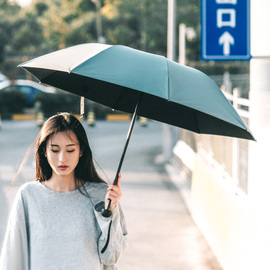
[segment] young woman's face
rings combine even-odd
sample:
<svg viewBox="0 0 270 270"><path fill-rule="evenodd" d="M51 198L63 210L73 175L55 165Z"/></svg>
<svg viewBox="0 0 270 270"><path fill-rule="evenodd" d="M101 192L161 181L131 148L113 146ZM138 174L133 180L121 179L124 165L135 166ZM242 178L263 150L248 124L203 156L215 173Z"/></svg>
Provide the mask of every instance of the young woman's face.
<svg viewBox="0 0 270 270"><path fill-rule="evenodd" d="M67 176L73 174L76 167L79 161L79 159L82 154L80 150L80 146L77 138L73 131L69 131L67 132L59 132L49 138L46 145L46 155L48 162L52 169L54 174L61 176Z"/></svg>

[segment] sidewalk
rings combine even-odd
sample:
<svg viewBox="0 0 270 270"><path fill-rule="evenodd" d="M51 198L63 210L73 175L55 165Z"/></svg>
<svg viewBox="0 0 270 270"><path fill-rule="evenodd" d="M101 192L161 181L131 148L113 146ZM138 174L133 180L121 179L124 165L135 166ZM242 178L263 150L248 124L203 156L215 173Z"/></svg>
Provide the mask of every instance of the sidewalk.
<svg viewBox="0 0 270 270"><path fill-rule="evenodd" d="M122 182L124 196L122 202L128 224L129 232L129 248L118 264L119 270L137 270L141 269L154 270L222 270L217 261L191 217L179 192L172 183L162 165L144 163L142 167L144 171L122 171L122 177L126 180Z"/></svg>

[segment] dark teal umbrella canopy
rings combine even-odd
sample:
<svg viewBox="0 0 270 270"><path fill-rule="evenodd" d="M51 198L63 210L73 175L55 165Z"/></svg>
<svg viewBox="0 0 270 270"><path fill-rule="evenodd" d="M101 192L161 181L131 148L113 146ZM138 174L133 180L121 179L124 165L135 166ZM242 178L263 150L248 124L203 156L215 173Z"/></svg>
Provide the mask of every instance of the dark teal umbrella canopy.
<svg viewBox="0 0 270 270"><path fill-rule="evenodd" d="M203 134L214 134L255 140L241 118L216 84L207 76L198 70L181 65L164 57L144 52L120 45L90 44L82 44L47 54L24 63L19 66L34 74L39 81L79 95L117 110L133 113L139 99L137 114L142 116Z"/></svg>

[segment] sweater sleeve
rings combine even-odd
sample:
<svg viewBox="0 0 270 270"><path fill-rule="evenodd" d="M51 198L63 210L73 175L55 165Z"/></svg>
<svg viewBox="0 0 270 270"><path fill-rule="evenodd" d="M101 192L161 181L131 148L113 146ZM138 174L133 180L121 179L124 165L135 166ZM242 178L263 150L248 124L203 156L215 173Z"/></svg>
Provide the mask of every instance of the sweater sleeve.
<svg viewBox="0 0 270 270"><path fill-rule="evenodd" d="M25 211L22 197L21 190L19 190L14 201L9 219L4 241L1 254L0 261L0 270L29 270L28 253L28 246L26 224Z"/></svg>
<svg viewBox="0 0 270 270"><path fill-rule="evenodd" d="M100 202L94 206L94 210L97 221L99 226L101 230L101 234L99 238L98 243L99 255L102 263L107 266L116 264L119 258L125 251L127 247L127 228L123 212L119 203L112 212L112 216L108 218L102 216L101 211L104 206L104 202ZM109 238L108 246L104 249L107 242L108 236Z"/></svg>

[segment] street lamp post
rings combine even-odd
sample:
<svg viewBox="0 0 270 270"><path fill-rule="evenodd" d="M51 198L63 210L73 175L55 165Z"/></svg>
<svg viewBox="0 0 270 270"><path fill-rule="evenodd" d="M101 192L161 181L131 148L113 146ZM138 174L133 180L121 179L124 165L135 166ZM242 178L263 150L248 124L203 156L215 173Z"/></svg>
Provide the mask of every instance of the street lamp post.
<svg viewBox="0 0 270 270"><path fill-rule="evenodd" d="M187 64L186 63L186 37L189 41L192 40L196 37L196 33L194 29L191 27L186 27L186 25L182 23L182 24L179 25L179 63L183 65Z"/></svg>

